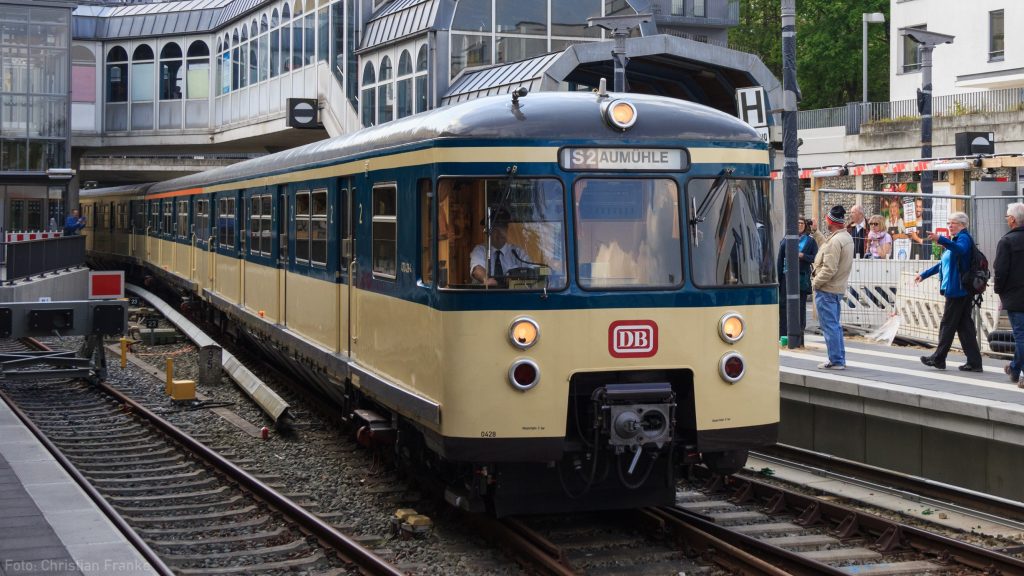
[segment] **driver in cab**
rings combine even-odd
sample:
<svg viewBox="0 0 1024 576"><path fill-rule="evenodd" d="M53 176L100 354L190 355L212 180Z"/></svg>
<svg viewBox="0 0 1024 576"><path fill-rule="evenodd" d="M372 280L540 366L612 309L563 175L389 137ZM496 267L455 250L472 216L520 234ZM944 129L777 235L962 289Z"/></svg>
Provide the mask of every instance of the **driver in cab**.
<svg viewBox="0 0 1024 576"><path fill-rule="evenodd" d="M521 247L508 242L508 229L511 215L506 211L500 210L492 216L490 255L486 243L476 245L470 254L470 274L474 281L489 287L507 287L507 271L517 268L531 267L526 251ZM490 274L488 272L488 255L490 256L489 263ZM486 219L482 224L486 226Z"/></svg>

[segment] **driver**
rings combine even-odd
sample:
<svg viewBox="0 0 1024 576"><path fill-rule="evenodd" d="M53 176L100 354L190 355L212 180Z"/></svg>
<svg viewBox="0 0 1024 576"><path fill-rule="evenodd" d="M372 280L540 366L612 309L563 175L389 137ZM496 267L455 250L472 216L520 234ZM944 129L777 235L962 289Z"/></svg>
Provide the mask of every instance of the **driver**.
<svg viewBox="0 0 1024 576"><path fill-rule="evenodd" d="M506 211L500 210L493 217L491 236L491 246L490 275L487 271L487 243L476 245L470 254L470 274L474 281L490 287L496 287L504 283L507 272L513 268L529 267L527 252L523 248L508 242L508 227L511 215Z"/></svg>

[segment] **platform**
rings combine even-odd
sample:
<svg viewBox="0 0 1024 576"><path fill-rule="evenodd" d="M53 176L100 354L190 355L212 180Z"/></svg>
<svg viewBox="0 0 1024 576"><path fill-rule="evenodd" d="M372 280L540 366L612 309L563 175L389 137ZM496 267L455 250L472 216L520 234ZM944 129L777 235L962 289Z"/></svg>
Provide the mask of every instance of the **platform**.
<svg viewBox="0 0 1024 576"><path fill-rule="evenodd" d="M873 344L846 339L847 370L841 371L820 370L816 366L827 358L822 337L808 334L805 349L780 349L781 409L780 442L1024 502L1024 420L1024 392L1003 373L1004 361L985 357L983 373L961 372L956 368L966 360L962 354L950 353L946 371L923 366L918 357L931 353L924 349Z"/></svg>
<svg viewBox="0 0 1024 576"><path fill-rule="evenodd" d="M128 541L5 403L0 399L0 576L29 575L156 575L143 557Z"/></svg>

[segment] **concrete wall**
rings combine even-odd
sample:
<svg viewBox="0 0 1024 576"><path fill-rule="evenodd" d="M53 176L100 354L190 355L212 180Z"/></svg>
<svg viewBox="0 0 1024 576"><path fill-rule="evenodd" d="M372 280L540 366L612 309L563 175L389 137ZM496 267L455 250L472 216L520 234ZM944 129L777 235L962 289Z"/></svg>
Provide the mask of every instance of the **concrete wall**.
<svg viewBox="0 0 1024 576"><path fill-rule="evenodd" d="M0 302L37 302L42 298L47 297L54 301L64 301L87 300L88 293L89 270L85 268L78 268L70 271L51 273L45 276L26 280L21 280L10 286L0 286Z"/></svg>

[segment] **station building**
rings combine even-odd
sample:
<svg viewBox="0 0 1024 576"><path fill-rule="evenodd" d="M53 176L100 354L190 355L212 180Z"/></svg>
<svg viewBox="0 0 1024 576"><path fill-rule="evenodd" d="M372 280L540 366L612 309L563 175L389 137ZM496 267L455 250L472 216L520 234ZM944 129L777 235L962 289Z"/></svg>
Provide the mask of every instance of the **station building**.
<svg viewBox="0 0 1024 576"><path fill-rule="evenodd" d="M51 218L60 223L66 207L76 206L78 187L161 180L335 136L452 103L525 87L532 91L596 89L603 77L612 88L615 29L625 40L628 90L691 100L736 114L736 87L764 86L769 101L780 101L781 85L756 57L727 48L728 30L739 23L739 0L412 0L134 0L32 1L0 0L2 139L0 225L6 229L47 227Z"/></svg>

